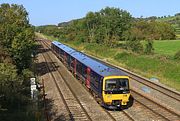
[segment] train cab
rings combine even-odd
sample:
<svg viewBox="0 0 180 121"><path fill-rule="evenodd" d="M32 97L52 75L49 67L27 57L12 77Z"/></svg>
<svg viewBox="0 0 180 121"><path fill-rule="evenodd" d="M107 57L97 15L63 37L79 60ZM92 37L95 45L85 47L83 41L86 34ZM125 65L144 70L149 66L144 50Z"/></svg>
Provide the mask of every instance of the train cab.
<svg viewBox="0 0 180 121"><path fill-rule="evenodd" d="M130 94L129 83L129 77L127 76L106 76L108 77L104 77L103 82L103 93L102 91L104 106L105 106L109 108L121 108L122 106L126 106L129 101Z"/></svg>

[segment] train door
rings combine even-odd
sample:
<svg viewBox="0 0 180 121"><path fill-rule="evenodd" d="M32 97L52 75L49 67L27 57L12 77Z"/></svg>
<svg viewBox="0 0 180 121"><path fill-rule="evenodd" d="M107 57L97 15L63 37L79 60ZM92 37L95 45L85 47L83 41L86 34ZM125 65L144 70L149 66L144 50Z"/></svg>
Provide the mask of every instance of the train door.
<svg viewBox="0 0 180 121"><path fill-rule="evenodd" d="M75 77L76 77L76 70L77 60L75 58L73 62L74 62L73 65L74 63L74 68L73 72Z"/></svg>
<svg viewBox="0 0 180 121"><path fill-rule="evenodd" d="M58 53L56 53L58 58L60 58L60 48L58 48Z"/></svg>
<svg viewBox="0 0 180 121"><path fill-rule="evenodd" d="M71 66L72 58L68 53L67 56L67 66L69 70L71 70Z"/></svg>
<svg viewBox="0 0 180 121"><path fill-rule="evenodd" d="M63 60L64 64L66 64L67 56L67 55L64 51L64 59Z"/></svg>
<svg viewBox="0 0 180 121"><path fill-rule="evenodd" d="M90 87L90 76L91 70L88 66L87 70L87 74L86 85L89 89Z"/></svg>

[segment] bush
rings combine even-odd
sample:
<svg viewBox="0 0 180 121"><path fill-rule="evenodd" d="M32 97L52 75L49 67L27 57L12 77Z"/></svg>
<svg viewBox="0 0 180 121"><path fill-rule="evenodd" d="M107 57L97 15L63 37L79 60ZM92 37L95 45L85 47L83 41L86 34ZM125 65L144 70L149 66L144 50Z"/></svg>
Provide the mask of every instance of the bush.
<svg viewBox="0 0 180 121"><path fill-rule="evenodd" d="M180 60L180 50L179 51L178 50L174 56L174 59Z"/></svg>
<svg viewBox="0 0 180 121"><path fill-rule="evenodd" d="M141 41L136 40L132 40L131 42L131 40L127 42L126 45L128 49L134 52L138 53L142 53L143 51L143 45L139 42Z"/></svg>
<svg viewBox="0 0 180 121"><path fill-rule="evenodd" d="M152 40L148 40L146 44L145 53L148 54L152 54L154 49L153 46L153 41Z"/></svg>

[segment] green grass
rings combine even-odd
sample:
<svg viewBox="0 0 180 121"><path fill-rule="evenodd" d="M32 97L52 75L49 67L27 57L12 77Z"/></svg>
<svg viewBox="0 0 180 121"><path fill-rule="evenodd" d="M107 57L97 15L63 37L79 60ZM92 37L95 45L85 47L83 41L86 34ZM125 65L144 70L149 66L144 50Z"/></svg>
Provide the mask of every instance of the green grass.
<svg viewBox="0 0 180 121"><path fill-rule="evenodd" d="M93 43L85 43L75 42L71 41L73 42L65 43L79 50L108 61L116 65L123 67L140 74L148 78L155 77L159 79L161 83L165 84L178 90L180 90L180 62L173 60L164 59L163 56L153 56L141 55L130 53L124 50L116 48L110 48L104 45L100 45ZM170 47L162 48L167 55L172 55L176 52L172 52L178 50L178 48L174 49L173 51L170 49L174 48L172 46ZM166 45L170 44L171 45L170 41L160 41L161 45L161 42ZM180 41L175 40L177 41L171 41L176 43L172 45L178 46L176 45L178 45ZM156 46L157 50L158 49L162 46ZM155 44L158 44L159 42L155 40ZM162 51L163 55L165 54ZM160 53L159 53L157 54L162 54Z"/></svg>
<svg viewBox="0 0 180 121"><path fill-rule="evenodd" d="M120 52L113 58L117 61L121 63L123 63L132 70L136 71L134 72L139 72L143 75L144 75L149 78L152 77L156 77L160 79L161 83L163 83L170 86L175 88L178 90L180 90L180 63L175 61L165 60L159 60L158 58L154 57L150 57L143 55L137 55L125 52Z"/></svg>
<svg viewBox="0 0 180 121"><path fill-rule="evenodd" d="M165 57L161 55L168 55L173 56L178 49L180 49L180 40L175 40L177 41L156 41L154 42L155 50L156 53L160 54L160 56L152 55L146 56L148 55L140 55L128 52L124 50L117 48L108 48L110 47L103 45L99 45L94 43L88 44L90 43L84 43L76 41L67 42L65 43L72 47L84 52L95 56L110 62L111 63L125 68L139 74L148 78L155 77L159 79L161 83L165 84L179 91L180 91L180 62L172 59L162 58Z"/></svg>
<svg viewBox="0 0 180 121"><path fill-rule="evenodd" d="M180 40L163 40L161 41L157 40L159 41L154 41L154 45L155 53L162 55L174 56L177 51L180 50Z"/></svg>

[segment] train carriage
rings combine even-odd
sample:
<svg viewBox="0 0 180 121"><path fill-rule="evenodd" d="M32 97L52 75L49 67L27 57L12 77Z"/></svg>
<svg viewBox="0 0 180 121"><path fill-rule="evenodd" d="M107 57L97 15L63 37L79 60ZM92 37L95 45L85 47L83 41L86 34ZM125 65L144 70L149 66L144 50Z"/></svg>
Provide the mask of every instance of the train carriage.
<svg viewBox="0 0 180 121"><path fill-rule="evenodd" d="M123 106L126 106L129 101L130 94L129 83L129 78L125 73L118 69L104 64L74 49L59 42L55 41L53 41L51 46L53 50L56 54L67 67L68 69L72 71L74 75L78 77L85 84L87 88L93 92L97 99L99 99L102 105L109 108L119 108Z"/></svg>

